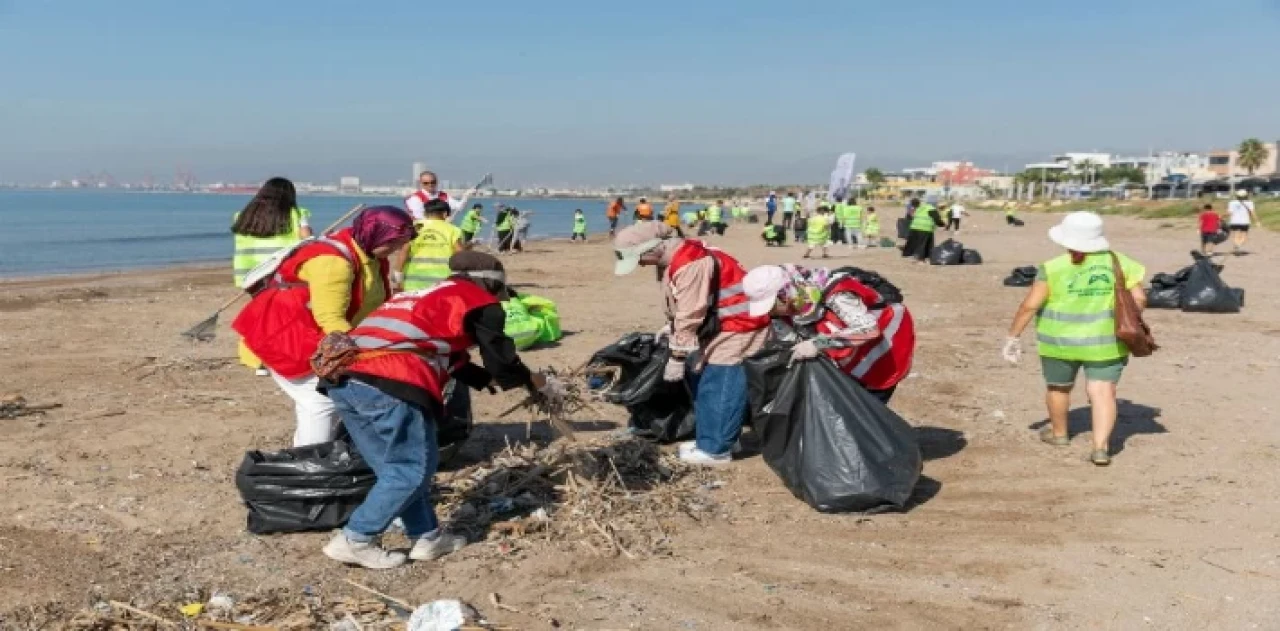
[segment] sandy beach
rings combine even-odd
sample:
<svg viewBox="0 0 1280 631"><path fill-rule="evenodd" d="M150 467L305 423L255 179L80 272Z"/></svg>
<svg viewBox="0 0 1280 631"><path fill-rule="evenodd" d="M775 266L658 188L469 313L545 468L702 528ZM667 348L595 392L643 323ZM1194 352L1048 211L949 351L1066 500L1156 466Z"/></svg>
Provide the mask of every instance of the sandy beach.
<svg viewBox="0 0 1280 631"><path fill-rule="evenodd" d="M911 265L893 249L857 251L836 247L828 264L873 268L901 287L917 321L919 342L913 375L900 386L892 407L917 427L927 463L910 511L872 516L818 514L790 495L758 456L740 461L718 475L719 516L674 531L670 556L637 559L558 553L534 546L498 556L483 542L447 559L380 573L344 568L321 555L325 534L260 537L248 535L233 475L246 450L286 448L293 431L292 405L273 383L234 363L235 338L225 313L215 342L195 345L178 334L205 317L233 292L229 269L194 268L0 283L0 392L63 406L45 416L0 421L0 629L45 616L65 617L100 598L157 602L218 590L243 596L275 589L350 593L349 578L414 603L456 597L476 604L491 620L522 629L622 629L1080 628L1111 629L1274 628L1280 617L1280 479L1280 427L1274 422L1280 381L1280 244L1272 232L1253 232L1251 256L1226 259L1225 281L1247 290L1247 307L1239 316L1156 311L1147 315L1163 348L1155 357L1132 361L1122 383L1115 465L1103 470L1086 463L1087 436L1062 450L1044 446L1034 432L1046 420L1038 362L1010 367L998 355L1011 315L1025 292L1000 285L1013 267L1037 263L1059 253L1044 233L1058 215L1029 214L1026 228L1006 228L1001 214L974 211L960 240L983 253L985 266L936 268ZM573 367L626 332L656 330L662 323L659 286L649 270L616 279L604 234L583 245L545 240L504 261L517 288L558 301L567 336L559 345L523 354L531 366ZM1106 218L1112 244L1147 266L1148 276L1186 266L1198 242L1192 222ZM478 429L462 455L475 461L525 433L523 420L493 420L518 394L475 395ZM713 241L749 265L800 261L803 247L764 248L757 225L740 224ZM602 405L605 418L578 417L585 436L626 423L623 409ZM1089 431L1086 409L1072 412L1073 433ZM882 209L886 233L899 211ZM512 610L487 606L493 592ZM1088 405L1078 388L1073 409Z"/></svg>

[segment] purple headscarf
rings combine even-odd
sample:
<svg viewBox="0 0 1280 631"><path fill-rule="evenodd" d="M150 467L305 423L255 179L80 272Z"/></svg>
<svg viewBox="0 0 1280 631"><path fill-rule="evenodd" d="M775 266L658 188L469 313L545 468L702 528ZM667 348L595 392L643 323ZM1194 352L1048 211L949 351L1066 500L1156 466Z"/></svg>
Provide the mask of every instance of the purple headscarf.
<svg viewBox="0 0 1280 631"><path fill-rule="evenodd" d="M407 238L414 238L417 233L411 216L403 209L392 206L377 206L363 210L354 220L352 226L352 237L364 252L371 255L374 249Z"/></svg>

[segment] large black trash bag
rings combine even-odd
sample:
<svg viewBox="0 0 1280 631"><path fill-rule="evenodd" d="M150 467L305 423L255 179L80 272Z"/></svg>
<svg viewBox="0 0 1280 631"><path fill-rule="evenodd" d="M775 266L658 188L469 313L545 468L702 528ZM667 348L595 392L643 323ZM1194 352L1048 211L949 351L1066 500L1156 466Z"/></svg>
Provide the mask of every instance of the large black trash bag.
<svg viewBox="0 0 1280 631"><path fill-rule="evenodd" d="M1183 291L1181 287L1158 287L1154 286L1147 290L1147 309L1179 309L1181 306Z"/></svg>
<svg viewBox="0 0 1280 631"><path fill-rule="evenodd" d="M887 304L899 304L903 302L904 298L899 288L876 272L852 266L845 266L832 271L830 276L847 275L860 283L876 291Z"/></svg>
<svg viewBox="0 0 1280 631"><path fill-rule="evenodd" d="M962 264L963 258L963 244L952 239L949 239L934 248L930 255L930 263L934 265L958 265Z"/></svg>
<svg viewBox="0 0 1280 631"><path fill-rule="evenodd" d="M773 343L747 361L749 394L753 427L760 437L762 457L792 493L820 512L863 512L904 507L910 498L921 471L922 461L915 430L826 358L797 363L787 368L791 348Z"/></svg>
<svg viewBox="0 0 1280 631"><path fill-rule="evenodd" d="M962 256L961 263L965 265L980 265L984 263L982 257L978 251L969 249L964 249L962 252Z"/></svg>
<svg viewBox="0 0 1280 631"><path fill-rule="evenodd" d="M254 534L265 534L310 531L328 531L342 527L356 508L361 504L376 481L374 473L360 455L342 440L273 452L248 451L236 474L236 485L248 510L247 529Z"/></svg>
<svg viewBox="0 0 1280 631"><path fill-rule="evenodd" d="M1028 287L1034 284L1035 279L1037 275L1037 267L1033 266L1025 266L1014 268L1010 274L1003 282L1004 286L1015 287Z"/></svg>
<svg viewBox="0 0 1280 631"><path fill-rule="evenodd" d="M685 383L668 383L662 379L669 352L665 341L656 341L652 334L632 333L594 353L590 365L616 367L621 370L618 381L601 396L605 401L626 407L630 415L630 427L640 436L663 443L689 439L695 434L695 420L691 396Z"/></svg>
<svg viewBox="0 0 1280 631"><path fill-rule="evenodd" d="M1231 291L1242 309L1245 305L1245 290L1242 288L1231 288Z"/></svg>
<svg viewBox="0 0 1280 631"><path fill-rule="evenodd" d="M1180 287L1181 284L1175 275L1164 273L1158 273L1153 276L1151 283L1152 288L1167 289Z"/></svg>
<svg viewBox="0 0 1280 631"><path fill-rule="evenodd" d="M1221 278L1208 259L1201 258L1194 264L1183 288L1182 305L1183 310L1189 312L1216 313L1238 313L1242 307L1236 296Z"/></svg>

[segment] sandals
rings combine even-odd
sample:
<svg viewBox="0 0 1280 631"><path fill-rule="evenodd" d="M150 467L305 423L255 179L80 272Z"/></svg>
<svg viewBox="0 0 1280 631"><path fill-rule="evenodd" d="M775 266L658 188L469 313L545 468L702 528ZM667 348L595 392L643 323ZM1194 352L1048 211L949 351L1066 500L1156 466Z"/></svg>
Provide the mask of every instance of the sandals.
<svg viewBox="0 0 1280 631"><path fill-rule="evenodd" d="M1054 434L1051 427L1046 427L1040 431L1039 437L1041 441L1052 446L1061 447L1069 446L1070 442L1070 436L1058 436Z"/></svg>
<svg viewBox="0 0 1280 631"><path fill-rule="evenodd" d="M1111 463L1111 458L1107 450L1103 449L1095 449L1090 456L1090 461L1095 465L1100 467L1109 466Z"/></svg>

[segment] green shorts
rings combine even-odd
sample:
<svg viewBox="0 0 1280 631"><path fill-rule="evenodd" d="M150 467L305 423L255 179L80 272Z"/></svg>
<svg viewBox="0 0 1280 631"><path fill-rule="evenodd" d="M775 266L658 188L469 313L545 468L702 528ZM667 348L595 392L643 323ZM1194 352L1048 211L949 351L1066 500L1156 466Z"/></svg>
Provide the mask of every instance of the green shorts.
<svg viewBox="0 0 1280 631"><path fill-rule="evenodd" d="M1128 357L1100 362L1089 362L1073 360L1066 360L1041 356L1041 361L1044 378L1047 385L1052 386L1066 386L1073 385L1082 366L1087 381L1098 382L1118 383L1125 367L1128 362Z"/></svg>

